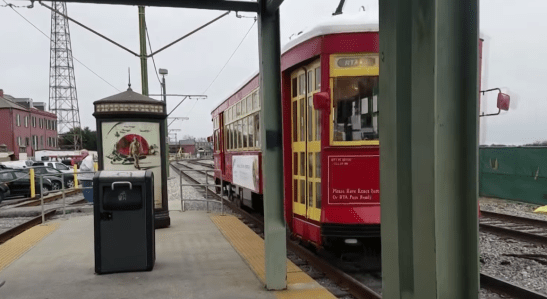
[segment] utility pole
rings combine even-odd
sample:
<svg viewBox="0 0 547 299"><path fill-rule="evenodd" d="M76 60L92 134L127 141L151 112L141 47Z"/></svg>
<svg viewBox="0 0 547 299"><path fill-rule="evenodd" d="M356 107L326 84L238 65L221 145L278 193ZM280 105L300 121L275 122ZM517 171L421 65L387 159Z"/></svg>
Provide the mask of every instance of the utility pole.
<svg viewBox="0 0 547 299"><path fill-rule="evenodd" d="M147 66L147 58L146 35L145 11L145 6L138 6L139 18L139 26L140 48L141 72L142 95L148 96L148 89Z"/></svg>

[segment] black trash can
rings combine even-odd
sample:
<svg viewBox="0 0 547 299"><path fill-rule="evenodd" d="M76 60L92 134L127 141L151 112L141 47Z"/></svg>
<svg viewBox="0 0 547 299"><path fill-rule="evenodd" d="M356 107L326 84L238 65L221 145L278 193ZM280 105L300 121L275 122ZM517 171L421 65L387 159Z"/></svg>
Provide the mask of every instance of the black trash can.
<svg viewBox="0 0 547 299"><path fill-rule="evenodd" d="M135 271L150 271L154 267L155 255L154 204L154 180L152 171L101 171L96 173L93 180L94 190L94 226L95 248L95 273L100 274Z"/></svg>

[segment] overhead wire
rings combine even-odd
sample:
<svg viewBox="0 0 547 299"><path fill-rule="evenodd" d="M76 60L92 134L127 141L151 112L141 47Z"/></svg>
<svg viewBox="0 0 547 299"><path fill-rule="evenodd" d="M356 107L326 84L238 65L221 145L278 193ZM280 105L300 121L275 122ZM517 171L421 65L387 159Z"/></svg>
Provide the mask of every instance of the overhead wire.
<svg viewBox="0 0 547 299"><path fill-rule="evenodd" d="M240 42L229 58L217 74L213 80L205 90L202 94L205 94L214 83L228 64L240 47L256 23L257 19L255 17L253 23ZM196 101L189 111L187 115L189 115L196 105L198 100L196 98Z"/></svg>
<svg viewBox="0 0 547 299"><path fill-rule="evenodd" d="M30 21L22 15L16 10L15 10L13 6L9 5L9 3L4 0L2 1L7 4L5 5L8 6L16 13L22 18L36 29L51 41L51 37L49 36L40 29ZM122 92L121 91L109 82L89 68L89 67L72 55L72 58L78 62L88 70L103 81L112 87L120 92Z"/></svg>
<svg viewBox="0 0 547 299"><path fill-rule="evenodd" d="M150 52L153 52L151 44L151 39L150 41L149 33L147 27L146 21L144 22L146 35L148 42L150 50ZM155 71L156 76L161 87L162 84L160 79L159 76L155 61L154 56L151 56L153 64Z"/></svg>
<svg viewBox="0 0 547 299"><path fill-rule="evenodd" d="M222 72L233 57L247 37L251 30L257 22L256 17L253 23L240 42L229 58L220 70L213 80L205 90L202 94L205 94L214 83Z"/></svg>

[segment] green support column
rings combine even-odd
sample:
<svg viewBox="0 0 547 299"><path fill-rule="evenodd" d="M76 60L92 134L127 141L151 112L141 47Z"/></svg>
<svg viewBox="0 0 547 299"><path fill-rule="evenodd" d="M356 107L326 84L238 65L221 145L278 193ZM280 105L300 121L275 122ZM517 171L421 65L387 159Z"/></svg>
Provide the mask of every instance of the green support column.
<svg viewBox="0 0 547 299"><path fill-rule="evenodd" d="M280 40L279 13L277 9L271 13L266 12L266 0L260 0L260 11L258 15L260 71L260 95L261 105L260 118L262 149L262 169L264 185L263 197L264 201L266 284L267 290L278 290L286 288L286 229L284 217L283 186L282 128L281 93L280 50Z"/></svg>
<svg viewBox="0 0 547 299"><path fill-rule="evenodd" d="M383 298L411 298L415 299L446 298L478 298L479 284L477 196L478 188L478 0L453 1L449 0L381 0L380 4L380 110L382 114L380 121L380 172L382 235Z"/></svg>
<svg viewBox="0 0 547 299"><path fill-rule="evenodd" d="M146 36L145 13L145 6L138 6L139 20L139 29L140 45L141 75L142 95L147 96L149 94L148 90L147 67L147 57Z"/></svg>

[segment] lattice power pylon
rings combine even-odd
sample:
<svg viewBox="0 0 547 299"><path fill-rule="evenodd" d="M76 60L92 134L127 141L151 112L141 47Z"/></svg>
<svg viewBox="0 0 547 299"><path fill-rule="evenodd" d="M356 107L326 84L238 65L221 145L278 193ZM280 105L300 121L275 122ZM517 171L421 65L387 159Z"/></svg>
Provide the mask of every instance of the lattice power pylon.
<svg viewBox="0 0 547 299"><path fill-rule="evenodd" d="M82 142L79 110L72 53L69 26L69 20L57 13L53 11L51 16L50 69L50 86L49 109L57 115L57 131L60 136L65 135L64 142L69 141L63 147L77 150L82 148ZM66 2L52 2L53 8L63 14L67 15L67 9Z"/></svg>

